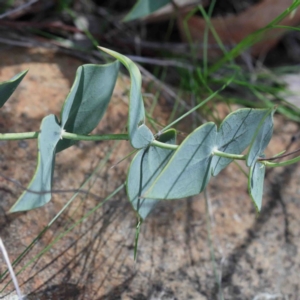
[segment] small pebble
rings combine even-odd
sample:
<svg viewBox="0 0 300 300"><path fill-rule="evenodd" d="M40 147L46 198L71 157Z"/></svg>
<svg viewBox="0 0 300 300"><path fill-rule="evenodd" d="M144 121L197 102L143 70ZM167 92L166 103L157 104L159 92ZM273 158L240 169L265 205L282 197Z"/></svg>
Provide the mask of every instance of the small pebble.
<svg viewBox="0 0 300 300"><path fill-rule="evenodd" d="M23 149L25 149L29 146L28 145L27 141L23 140L21 140L18 142L18 146Z"/></svg>

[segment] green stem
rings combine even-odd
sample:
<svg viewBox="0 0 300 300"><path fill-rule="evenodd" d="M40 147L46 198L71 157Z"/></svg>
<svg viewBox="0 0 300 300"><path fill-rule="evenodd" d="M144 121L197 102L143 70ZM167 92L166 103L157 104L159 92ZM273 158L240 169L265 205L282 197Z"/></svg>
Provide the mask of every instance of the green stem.
<svg viewBox="0 0 300 300"><path fill-rule="evenodd" d="M226 158L240 160L245 160L246 158L246 156L245 155L241 155L235 154L226 153L216 150L215 149L212 153L212 155L214 155Z"/></svg>
<svg viewBox="0 0 300 300"><path fill-rule="evenodd" d="M153 140L150 145L153 146L154 146L165 149L175 150L180 146L176 145L168 144L160 142L156 140Z"/></svg>
<svg viewBox="0 0 300 300"><path fill-rule="evenodd" d="M76 140L92 141L111 140L128 140L129 136L126 134L117 134L95 135L81 135L72 133L64 132L63 132L61 136L65 139ZM17 140L30 139L34 139L38 138L39 132L25 132L23 133L8 133L0 134L0 140Z"/></svg>
<svg viewBox="0 0 300 300"><path fill-rule="evenodd" d="M276 162L271 162L258 159L259 162L263 164L267 167L276 167L287 166L295 163L300 161L300 156L297 157L286 161L275 163ZM213 150L212 155L215 155L221 157L238 160L246 160L246 155L242 155L227 153L222 152L217 150ZM162 143L156 140L155 140L151 142L151 146L155 146L160 148L173 150L177 150L179 146L178 145L174 145Z"/></svg>
<svg viewBox="0 0 300 300"><path fill-rule="evenodd" d="M34 139L38 138L39 132L26 132L24 133L8 133L0 134L0 140L12 140L29 139Z"/></svg>
<svg viewBox="0 0 300 300"><path fill-rule="evenodd" d="M62 134L62 138L66 139L75 140L93 141L112 140L128 140L129 138L128 134L115 134L97 135L81 135L72 133L64 132Z"/></svg>
<svg viewBox="0 0 300 300"><path fill-rule="evenodd" d="M92 141L115 140L129 140L129 136L126 134L117 134L95 135L81 135L67 132L63 132L61 137L65 139L76 140ZM0 140L15 140L30 139L34 139L38 138L39 132L26 132L24 133L8 133L0 134ZM286 161L276 163L262 160L259 161L268 167L276 167L287 166L295 163L300 161L300 156ZM240 160L245 160L247 156L242 155L226 153L216 150L211 153L214 155L226 158ZM151 146L155 146L160 148L172 150L177 150L179 146L170 144L163 143L156 140L151 141Z"/></svg>
<svg viewBox="0 0 300 300"><path fill-rule="evenodd" d="M245 160L247 156L243 155L234 154L226 153L222 152L217 150L213 150L212 155L214 155L226 158L240 160ZM177 145L173 145L160 142L156 140L155 140L151 142L151 146L155 146L160 148L173 150L177 150L179 146Z"/></svg>
<svg viewBox="0 0 300 300"><path fill-rule="evenodd" d="M267 161L259 161L262 163L266 166L269 167L276 167L287 166L295 163L300 161L300 156L299 156L297 157L296 157L292 159L285 161L276 163Z"/></svg>

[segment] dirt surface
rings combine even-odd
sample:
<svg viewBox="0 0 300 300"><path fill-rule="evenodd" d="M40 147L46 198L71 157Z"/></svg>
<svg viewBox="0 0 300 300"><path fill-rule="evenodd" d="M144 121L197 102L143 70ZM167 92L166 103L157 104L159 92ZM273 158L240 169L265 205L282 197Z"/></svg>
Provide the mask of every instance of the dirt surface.
<svg viewBox="0 0 300 300"><path fill-rule="evenodd" d="M207 229L205 201L203 194L188 199L161 203L143 225L140 237L137 263L133 259L133 248L136 219L123 190L58 240L59 235L100 203L99 199L81 193L14 269L19 270L49 245L56 241L45 253L18 275L22 291L30 299L152 299L195 299L204 300L220 299L219 284L225 299L241 300L252 299L260 300L267 299L300 299L300 261L298 252L300 248L300 188L300 165L270 171L267 175L262 213L257 218L246 187L246 179L235 165L231 165L209 184L208 191L212 224L211 235L214 245L217 277L221 275L221 283L215 277ZM82 63L69 57L44 50L28 50L21 48L1 47L0 80L6 80L23 69L31 68L28 74L12 97L0 111L1 132L37 131L45 114L58 113L72 83L76 69ZM98 164L102 165L106 155L113 150L107 164L99 169L93 177L91 191L102 199L125 181L128 161L109 169L131 150L127 142L118 143L103 142L98 144L82 143L58 155L54 177L54 189L76 189L93 171ZM22 192L17 186L0 177L0 234L12 260L16 259L43 229L66 203L72 194L55 194L52 201L44 207L30 212L7 215L8 210ZM0 162L1 174L19 181L24 185L28 184L34 172L36 161L36 140L0 142ZM108 113L95 132L121 132L126 123L128 78L121 76L118 81ZM267 153L268 157L285 148L293 134L300 129L294 124L275 116L275 133ZM165 122L168 109L161 99L158 109L160 121ZM4 295L14 289L11 283L0 293ZM9 276L0 282L1 289L9 282ZM5 265L0 258L0 272L5 272Z"/></svg>

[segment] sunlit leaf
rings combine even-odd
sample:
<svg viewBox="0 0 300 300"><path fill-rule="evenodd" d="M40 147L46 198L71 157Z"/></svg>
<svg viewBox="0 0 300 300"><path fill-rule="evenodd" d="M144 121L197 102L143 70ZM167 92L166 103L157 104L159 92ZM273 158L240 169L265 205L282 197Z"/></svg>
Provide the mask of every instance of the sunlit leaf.
<svg viewBox="0 0 300 300"><path fill-rule="evenodd" d="M263 188L265 172L265 165L259 162L255 162L250 168L250 171L248 181L248 187L249 193L253 201L258 212L260 212L262 205Z"/></svg>
<svg viewBox="0 0 300 300"><path fill-rule="evenodd" d="M63 105L61 113L61 125L64 130L71 133L82 134L89 134L98 124L102 118L107 108L109 102L111 98L118 74L119 68L119 63L117 60L116 62L104 65L93 65L91 64L80 66L77 71L75 80L68 96ZM57 147L57 152L61 151L74 144L74 141L65 139L60 141Z"/></svg>
<svg viewBox="0 0 300 300"><path fill-rule="evenodd" d="M273 119L274 109L270 109L265 115L263 119L261 121L258 128L257 129L252 138L252 141L249 148L246 160L247 166L252 166L255 162L258 157L262 155L265 149L269 143L271 139L273 132Z"/></svg>
<svg viewBox="0 0 300 300"><path fill-rule="evenodd" d="M145 219L157 203L159 200L144 198L140 198L154 181L170 159L174 151L175 150L164 149L151 146L144 149L139 150L132 162L129 169L126 186L129 199L134 208L141 218ZM170 129L162 134L159 138L159 141L168 144L176 144L176 130Z"/></svg>
<svg viewBox="0 0 300 300"><path fill-rule="evenodd" d="M9 80L4 82L1 82L0 85L0 108L1 108L13 93L19 84L25 76L27 74L28 70L21 72Z"/></svg>
<svg viewBox="0 0 300 300"><path fill-rule="evenodd" d="M145 124L145 114L141 88L142 80L140 72L138 68L131 60L124 56L114 51L102 47L98 47L103 51L116 58L126 67L130 74L131 79L130 96L129 112L128 123L128 131L131 144L134 148L139 149L147 147L151 142L154 138L152 133L149 128Z"/></svg>
<svg viewBox="0 0 300 300"><path fill-rule="evenodd" d="M201 126L195 130L183 141L161 173L148 190L143 196L148 198L161 199L175 199L182 198L198 194L205 188L208 183L211 176L211 170L212 152L216 145L217 129L215 124L211 122Z"/></svg>
<svg viewBox="0 0 300 300"><path fill-rule="evenodd" d="M61 132L61 128L55 115L49 115L43 119L40 130L40 133L38 139L38 157L36 170L33 178L27 189L16 202L10 210L10 212L24 211L33 209L44 205L51 200L51 194L52 182L55 159L55 149L57 144L60 139Z"/></svg>
<svg viewBox="0 0 300 300"><path fill-rule="evenodd" d="M222 122L218 131L217 144L217 149L220 151L233 154L241 154L250 144L252 140L253 136L261 121L269 110L267 109L252 109L246 108L244 109L240 109L228 115ZM232 162L232 159L214 156L212 164L213 166L213 176L215 176L230 163Z"/></svg>
<svg viewBox="0 0 300 300"><path fill-rule="evenodd" d="M171 2L171 0L139 0L132 9L126 16L123 21L130 21L139 18L144 17L152 13Z"/></svg>

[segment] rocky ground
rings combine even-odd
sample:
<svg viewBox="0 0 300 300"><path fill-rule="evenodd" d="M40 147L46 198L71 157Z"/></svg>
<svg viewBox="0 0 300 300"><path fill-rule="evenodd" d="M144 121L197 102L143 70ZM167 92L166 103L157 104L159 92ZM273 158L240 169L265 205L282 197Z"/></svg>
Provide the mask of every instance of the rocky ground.
<svg viewBox="0 0 300 300"><path fill-rule="evenodd" d="M201 300L224 299L230 300L300 299L300 258L298 253L300 248L300 166L296 165L269 171L267 175L262 213L258 217L247 193L246 177L232 164L211 182L208 189L209 209L207 213L203 194L187 199L160 203L150 217L143 224L140 237L137 263L133 259L133 248L136 219L123 190L64 235L59 236L88 212L100 203L99 197L104 198L125 181L128 162L124 162L111 169L114 164L131 151L127 142L118 143L103 142L98 144L82 143L58 155L54 178L54 190L77 189L84 180L90 176L96 166L100 166L94 177L85 188L96 194L98 198L80 194L14 269L18 271L44 250L48 250L17 276L22 290L30 299L140 299L197 299ZM43 116L52 113L58 113L72 83L77 67L82 63L75 59L46 50L17 48L1 45L0 80L6 80L22 70L29 68L28 74L10 100L0 111L1 132L37 131ZM22 192L16 185L0 177L0 235L12 260L17 258L68 201L72 194L55 194L52 201L44 207L30 212L7 215L8 210ZM28 184L34 172L37 152L35 140L0 142L0 173L19 181L24 185ZM120 76L107 115L97 130L98 133L121 132L126 122L128 78ZM298 125L275 115L275 132L267 154L272 155L286 148L293 135L300 130ZM157 110L158 116L165 124L170 109L161 99ZM215 258L215 270L207 225L207 217L211 220L211 236ZM1 295L5 296L15 289L10 282ZM5 287L10 278L6 276L0 283L0 289ZM0 272L4 272L6 267L0 257ZM104 162L109 151L113 151L106 164Z"/></svg>

